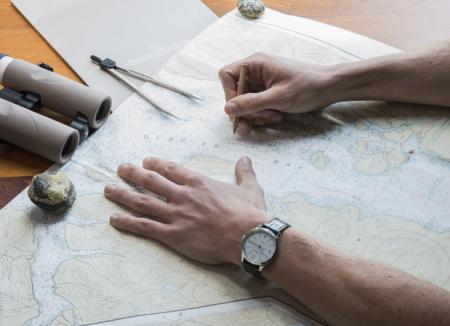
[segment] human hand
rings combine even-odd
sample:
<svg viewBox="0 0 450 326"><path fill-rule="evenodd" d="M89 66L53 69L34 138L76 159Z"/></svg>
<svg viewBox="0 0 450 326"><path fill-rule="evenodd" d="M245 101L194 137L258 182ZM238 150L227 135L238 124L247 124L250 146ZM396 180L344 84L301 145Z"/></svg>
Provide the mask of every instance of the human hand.
<svg viewBox="0 0 450 326"><path fill-rule="evenodd" d="M218 73L223 86L227 102L225 106L225 111L230 117L237 116L242 118L238 130L240 134L246 134L250 132L252 126L262 126L282 122L284 113L302 113L321 109L333 103L329 90L332 75L331 71L332 67L307 64L281 57L258 53L223 68ZM249 68L248 79L248 85L249 93L235 97L241 64L247 64Z"/></svg>
<svg viewBox="0 0 450 326"><path fill-rule="evenodd" d="M118 169L118 176L168 200L164 201L151 194L138 193L124 186L106 186L104 195L109 199L124 205L139 213L141 217L113 213L109 222L116 228L159 240L175 250L198 261L211 264L222 263L232 263L240 265L242 236L254 227L267 221L263 191L257 181L250 159L244 156L237 162L235 170L237 185L218 181L175 164L158 158L144 159L143 168L130 164L121 164Z"/></svg>

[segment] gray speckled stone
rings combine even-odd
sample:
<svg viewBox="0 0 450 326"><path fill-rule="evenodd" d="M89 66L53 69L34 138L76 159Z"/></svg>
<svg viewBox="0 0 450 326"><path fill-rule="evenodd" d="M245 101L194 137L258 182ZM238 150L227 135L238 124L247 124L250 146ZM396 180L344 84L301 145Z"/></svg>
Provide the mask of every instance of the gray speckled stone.
<svg viewBox="0 0 450 326"><path fill-rule="evenodd" d="M72 206L76 198L76 191L70 179L64 174L59 172L57 173L45 173L37 175L33 178L32 182L28 190L28 195L32 202L39 207L47 211L57 214L63 213Z"/></svg>
<svg viewBox="0 0 450 326"><path fill-rule="evenodd" d="M265 8L264 4L259 0L238 0L237 5L238 8L242 15L249 18L254 19L258 18L264 14Z"/></svg>

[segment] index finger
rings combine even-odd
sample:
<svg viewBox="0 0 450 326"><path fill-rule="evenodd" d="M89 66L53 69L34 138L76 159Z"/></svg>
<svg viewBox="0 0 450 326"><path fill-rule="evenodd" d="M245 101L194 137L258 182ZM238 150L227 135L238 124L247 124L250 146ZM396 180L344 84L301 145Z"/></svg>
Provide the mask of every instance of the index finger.
<svg viewBox="0 0 450 326"><path fill-rule="evenodd" d="M226 66L222 68L219 72L219 76L225 93L226 101L228 101L236 96L237 92L237 86L239 79L242 64L247 64L250 70L252 69L251 67L258 59L258 55L255 54L238 61L237 61Z"/></svg>
<svg viewBox="0 0 450 326"><path fill-rule="evenodd" d="M225 93L226 101L228 101L236 96L237 90L237 85L239 78L241 67L244 64L248 65L249 71L248 81L250 89L253 91L259 91L265 89L264 84L264 67L266 63L271 61L270 57L266 54L262 53L255 53L241 60L239 60L224 67L219 72L219 76Z"/></svg>
<svg viewBox="0 0 450 326"><path fill-rule="evenodd" d="M144 159L143 166L145 169L154 171L158 173L167 179L179 185L185 185L189 183L189 180L198 175L197 173L183 167L175 163L158 158L152 157Z"/></svg>
<svg viewBox="0 0 450 326"><path fill-rule="evenodd" d="M237 81L239 77L240 63L234 63L223 68L219 72L219 77L223 87L225 95L226 101L228 101L236 96L237 90ZM235 74L237 69L237 75Z"/></svg>

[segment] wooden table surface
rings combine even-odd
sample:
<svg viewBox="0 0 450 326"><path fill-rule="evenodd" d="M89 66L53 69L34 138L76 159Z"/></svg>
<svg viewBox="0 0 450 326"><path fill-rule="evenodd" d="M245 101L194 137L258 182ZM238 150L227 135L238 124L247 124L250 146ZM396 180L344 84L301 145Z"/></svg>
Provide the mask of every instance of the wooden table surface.
<svg viewBox="0 0 450 326"><path fill-rule="evenodd" d="M290 0L265 0L265 4L271 8L287 13L306 17L337 26L365 35L405 50L419 46L426 43L450 37L450 0ZM32 62L46 62L52 65L57 72L75 80L80 80L77 76L49 45L39 35L15 9L8 0L0 0L0 52ZM16 148L11 148L5 153L0 154L0 208L27 186L32 175L42 172L50 166L50 162L35 155ZM237 0L202 0L206 5L220 17L234 8Z"/></svg>

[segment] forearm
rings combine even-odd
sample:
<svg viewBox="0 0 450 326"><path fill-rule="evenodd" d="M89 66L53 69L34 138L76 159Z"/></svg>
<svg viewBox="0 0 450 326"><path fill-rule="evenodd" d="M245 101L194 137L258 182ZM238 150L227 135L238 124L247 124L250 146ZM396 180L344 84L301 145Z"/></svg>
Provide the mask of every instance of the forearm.
<svg viewBox="0 0 450 326"><path fill-rule="evenodd" d="M421 325L450 325L450 293L437 287L398 270L376 262L352 256L320 243L309 237L296 232L292 229L286 231L281 240L278 256L272 265L268 266L263 273L265 277L277 284L331 324L362 325L391 325L398 324Z"/></svg>
<svg viewBox="0 0 450 326"><path fill-rule="evenodd" d="M450 41L435 44L412 51L350 63L342 64L331 67L330 82L330 95L333 102L352 100L382 100L415 103L444 106L450 106Z"/></svg>

